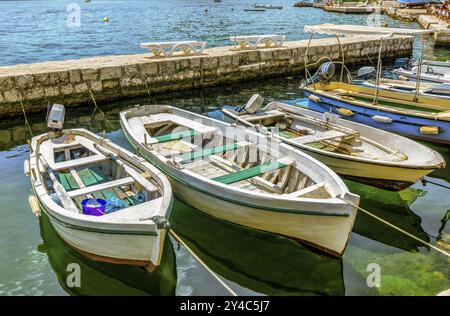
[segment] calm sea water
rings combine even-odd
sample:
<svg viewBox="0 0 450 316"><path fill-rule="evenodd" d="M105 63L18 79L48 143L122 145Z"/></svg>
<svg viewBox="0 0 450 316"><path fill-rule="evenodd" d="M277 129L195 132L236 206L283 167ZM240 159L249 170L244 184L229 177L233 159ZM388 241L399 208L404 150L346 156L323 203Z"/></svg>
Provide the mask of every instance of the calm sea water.
<svg viewBox="0 0 450 316"><path fill-rule="evenodd" d="M134 0L125 1L117 0L84 2L71 0L49 0L47 1L0 1L0 65L35 62L40 61L72 59L80 57L113 54L125 54L146 52L139 47L140 42L156 41L201 40L207 41L209 46L230 45L229 35L262 34L285 34L291 40L308 38L303 32L303 25L325 23L367 24L376 21L387 22L389 26L418 28L417 24L397 21L385 16L350 15L331 13L312 8L293 8L294 0L268 0L263 3L272 4L283 4L283 10L268 10L264 12L244 12L243 9L255 3L255 0L225 0L217 4L210 0ZM74 6L79 8L80 27L72 27L67 22ZM104 17L109 17L109 23L102 22ZM204 9L208 9L208 15L204 14Z"/></svg>
<svg viewBox="0 0 450 316"><path fill-rule="evenodd" d="M347 251L342 259L334 259L307 248L289 239L244 228L214 219L176 200L171 222L173 227L199 256L239 294L352 295L433 295L450 287L450 262L447 258L359 212ZM286 8L262 13L243 13L242 9L255 1L224 0L218 4L211 1L95 1L91 3L78 2L82 10L80 28L66 28L66 7L69 1L0 1L0 65L75 58L84 56L141 52L138 46L139 41L195 39L205 39L212 45L228 44L227 37L234 34L276 33L287 34L290 39L303 39L302 28L305 24L332 22L339 23L363 23L367 17L324 13L320 10L291 8L294 1L265 1L274 4L281 3ZM23 161L28 155L26 141L29 137L22 118L0 122L0 206L0 241L0 295L64 295L68 294L169 295L224 295L228 293L184 249L168 239L162 267L157 273L147 274L140 269L92 262L68 248L55 233L45 216L37 218L32 215L27 202L30 191L29 179L23 176ZM429 179L439 185L418 183L399 193L388 192L352 182L346 182L350 189L361 196L361 206L422 239L449 250L450 228L447 222L450 215L450 194L443 186L450 186L450 167L430 175ZM106 128L108 138L129 149L117 120L119 111L138 103L160 103L171 104L200 113L212 111L223 105L243 104L255 92L273 99L292 100L302 96L297 87L301 77L289 77L215 88L168 94L100 106L115 127L110 129L99 112L92 116L93 108L68 109L66 128L83 127L99 133ZM66 284L68 263L78 263L81 267L81 288L69 288ZM375 262L381 267L381 288L368 287L366 281L370 273L366 268ZM45 132L44 115L29 117L34 134ZM428 144L440 152L450 162L450 148ZM434 51L428 48L428 54L449 59L448 50ZM414 27L418 25L401 23L382 16L390 25ZM109 23L102 23L103 16L111 18ZM206 7L210 12L207 17L202 13Z"/></svg>

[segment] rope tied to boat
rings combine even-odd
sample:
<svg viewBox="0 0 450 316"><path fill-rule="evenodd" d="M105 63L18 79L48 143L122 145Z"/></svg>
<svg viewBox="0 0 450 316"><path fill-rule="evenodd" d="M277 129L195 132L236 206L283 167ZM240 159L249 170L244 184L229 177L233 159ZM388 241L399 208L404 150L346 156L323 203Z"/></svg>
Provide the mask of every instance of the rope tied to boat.
<svg viewBox="0 0 450 316"><path fill-rule="evenodd" d="M410 237L428 247L448 257L450 257L450 253L446 252L446 251L427 242L400 228L377 216L359 206L358 206L351 202L345 199L341 196L336 197L351 206L361 211L375 219L392 228Z"/></svg>
<svg viewBox="0 0 450 316"><path fill-rule="evenodd" d="M169 231L169 233L178 243L183 245L188 251L203 267L206 270L233 296L238 296L237 293L232 290L217 274L213 271L195 254L193 250L191 250L179 235L173 230L173 229Z"/></svg>
<svg viewBox="0 0 450 316"><path fill-rule="evenodd" d="M94 110L92 114L92 118L94 116L96 111L98 110L101 113L105 120L111 128L111 129L115 129L114 128L112 124L109 120L105 114L98 106L95 99L91 89L89 88L88 88L91 98L94 104Z"/></svg>
<svg viewBox="0 0 450 316"><path fill-rule="evenodd" d="M23 115L24 115L25 125L28 130L29 133L32 139L34 135L32 131L31 126L27 118L26 112L23 103L22 98L22 94L19 90L19 100L20 102Z"/></svg>
<svg viewBox="0 0 450 316"><path fill-rule="evenodd" d="M145 221L150 220L154 222L156 225L158 230L159 229L165 229L170 230L170 226L167 220L164 216L158 215L153 216L148 218L140 218L139 221Z"/></svg>

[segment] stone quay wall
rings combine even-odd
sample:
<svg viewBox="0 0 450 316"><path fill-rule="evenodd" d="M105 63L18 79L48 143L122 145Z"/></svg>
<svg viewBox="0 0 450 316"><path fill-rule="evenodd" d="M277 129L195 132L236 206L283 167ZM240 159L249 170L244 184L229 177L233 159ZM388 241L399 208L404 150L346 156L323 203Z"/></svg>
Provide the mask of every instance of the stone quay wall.
<svg viewBox="0 0 450 316"><path fill-rule="evenodd" d="M156 58L149 54L108 56L62 61L48 62L0 67L0 117L22 116L21 100L26 113L44 111L49 103L57 102L69 106L92 105L91 92L97 102L106 102L171 91L200 88L262 78L295 74L304 71L304 58L308 40L286 42L283 47L239 51L231 47L219 47L206 49L203 55L191 56L174 56L170 58ZM379 38L368 36L340 38L347 64L367 65L369 58L376 60L379 48ZM336 38L314 39L308 50L308 63L314 62L325 55L337 61L341 58L340 48ZM411 55L413 41L412 37L395 37L383 41L383 58L393 58Z"/></svg>

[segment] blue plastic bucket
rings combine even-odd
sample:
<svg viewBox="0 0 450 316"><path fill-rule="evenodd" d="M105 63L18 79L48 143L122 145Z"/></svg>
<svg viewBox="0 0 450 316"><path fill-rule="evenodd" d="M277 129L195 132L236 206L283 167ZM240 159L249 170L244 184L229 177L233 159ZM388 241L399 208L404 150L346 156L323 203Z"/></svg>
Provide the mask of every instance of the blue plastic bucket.
<svg viewBox="0 0 450 316"><path fill-rule="evenodd" d="M104 215L107 202L108 201L106 201L102 199L93 199L87 198L89 199L84 199L81 203L83 214L87 215L98 216Z"/></svg>

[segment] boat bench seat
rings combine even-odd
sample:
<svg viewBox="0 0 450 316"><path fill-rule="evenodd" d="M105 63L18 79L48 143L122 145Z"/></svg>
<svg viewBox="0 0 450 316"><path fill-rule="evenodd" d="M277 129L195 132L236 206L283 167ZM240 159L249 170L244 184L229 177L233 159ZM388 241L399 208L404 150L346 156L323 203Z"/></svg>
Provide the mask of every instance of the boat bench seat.
<svg viewBox="0 0 450 316"><path fill-rule="evenodd" d="M299 190L291 193L283 194L283 197L296 198L309 194L310 194L316 191L320 190L325 186L325 182L323 181Z"/></svg>
<svg viewBox="0 0 450 316"><path fill-rule="evenodd" d="M68 195L73 198L79 196L89 194L100 191L134 183L136 181L131 177L127 177L125 178L119 179L112 181L104 182L94 185L93 185L68 192Z"/></svg>
<svg viewBox="0 0 450 316"><path fill-rule="evenodd" d="M95 154L95 155L77 159L54 163L52 167L53 170L56 171L69 169L75 167L79 167L84 165L88 165L100 163L101 162L107 160L107 158L103 155L99 154Z"/></svg>
<svg viewBox="0 0 450 316"><path fill-rule="evenodd" d="M279 160L275 161L272 161L256 166L245 169L211 179L224 184L231 184L258 176L268 172L274 171L281 168L286 167L288 164Z"/></svg>
<svg viewBox="0 0 450 316"><path fill-rule="evenodd" d="M198 150L196 150L182 154L177 157L178 162L185 162L203 158L214 155L219 153L223 153L240 148L249 144L248 142L240 142L236 143L228 143L222 146L216 146L209 148Z"/></svg>
<svg viewBox="0 0 450 316"><path fill-rule="evenodd" d="M171 133L159 136L153 137L153 139L156 139L158 143L162 143L174 140L178 140L182 139L186 137L195 136L199 135L200 133L194 130L190 129L190 130L183 131Z"/></svg>
<svg viewBox="0 0 450 316"><path fill-rule="evenodd" d="M252 114L246 114L239 116L243 119L250 122L258 122L258 121L270 119L274 121L277 121L284 118L286 116L283 112L274 110L276 111L264 112L266 111L264 111Z"/></svg>
<svg viewBox="0 0 450 316"><path fill-rule="evenodd" d="M142 135L142 142L146 141L146 144L153 145L153 144L162 143L174 140L179 140L191 136L202 135L202 138L209 139L217 132L217 128L205 125L199 122L192 120L170 113L159 113L151 116L135 117L130 119L129 123L135 130L137 135ZM173 131L164 135L153 136L149 134L148 129L158 127L158 128L173 125L178 127ZM146 134L147 139L143 138Z"/></svg>
<svg viewBox="0 0 450 316"><path fill-rule="evenodd" d="M289 139L289 141L290 141L297 144L304 144L316 142L333 139L335 138L346 137L350 136L353 134L348 134L340 131L332 130L328 130L330 131L320 132L320 133L303 136L298 137ZM357 136L357 134L354 135Z"/></svg>
<svg viewBox="0 0 450 316"><path fill-rule="evenodd" d="M104 199L113 198L120 199L126 207L127 207L143 203L133 196L128 195L118 186L134 183L136 180L131 177L110 181L106 175L96 166L75 171L83 183L83 186L80 185L73 175L73 171L65 173L60 172L58 175L59 181L67 192L69 196L77 202L77 206L81 209L81 202L85 199L91 197Z"/></svg>

